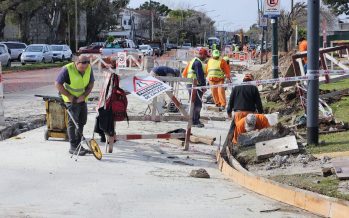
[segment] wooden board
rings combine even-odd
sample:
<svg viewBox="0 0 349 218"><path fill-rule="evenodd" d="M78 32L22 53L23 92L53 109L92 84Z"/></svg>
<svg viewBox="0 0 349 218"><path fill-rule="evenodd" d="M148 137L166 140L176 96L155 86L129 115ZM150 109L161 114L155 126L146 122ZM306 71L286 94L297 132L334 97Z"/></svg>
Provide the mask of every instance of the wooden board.
<svg viewBox="0 0 349 218"><path fill-rule="evenodd" d="M349 158L345 158L338 160L334 160L332 164L332 165L335 170L336 176L341 180L348 180L349 178Z"/></svg>
<svg viewBox="0 0 349 218"><path fill-rule="evenodd" d="M299 150L297 142L295 136L287 136L282 138L256 143L256 150L257 158L260 159L265 159L277 154L282 155L284 155L298 152Z"/></svg>

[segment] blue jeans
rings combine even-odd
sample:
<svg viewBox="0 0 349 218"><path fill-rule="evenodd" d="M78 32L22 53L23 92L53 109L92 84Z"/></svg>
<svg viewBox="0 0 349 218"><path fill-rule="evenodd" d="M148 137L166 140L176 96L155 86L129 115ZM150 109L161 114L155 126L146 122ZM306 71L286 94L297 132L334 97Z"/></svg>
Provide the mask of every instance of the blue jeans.
<svg viewBox="0 0 349 218"><path fill-rule="evenodd" d="M200 123L200 114L202 107L202 100L203 92L201 90L197 90L197 94L194 103L193 114L192 121L193 125L196 125ZM191 96L191 94L192 88L191 90L192 85L191 84L187 84L188 92L189 92L189 96Z"/></svg>

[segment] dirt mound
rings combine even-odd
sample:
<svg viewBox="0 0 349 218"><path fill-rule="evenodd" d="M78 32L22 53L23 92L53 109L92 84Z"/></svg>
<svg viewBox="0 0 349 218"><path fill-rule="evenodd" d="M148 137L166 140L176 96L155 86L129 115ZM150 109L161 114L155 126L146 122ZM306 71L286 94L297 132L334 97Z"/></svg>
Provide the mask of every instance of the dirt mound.
<svg viewBox="0 0 349 218"><path fill-rule="evenodd" d="M293 74L293 69L289 69L292 64L292 55L296 54L296 52L294 51L287 52L289 53L281 52L279 54L279 76L282 77L286 76L288 71L292 70L291 74L292 72ZM256 71L253 72L255 76L256 79L268 79L272 78L272 59L269 59L267 63L260 69Z"/></svg>

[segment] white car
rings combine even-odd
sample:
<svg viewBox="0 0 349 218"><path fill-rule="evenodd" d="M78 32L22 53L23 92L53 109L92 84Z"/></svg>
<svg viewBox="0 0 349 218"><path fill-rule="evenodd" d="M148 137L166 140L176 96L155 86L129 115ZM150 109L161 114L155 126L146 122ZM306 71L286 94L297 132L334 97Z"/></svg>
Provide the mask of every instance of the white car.
<svg viewBox="0 0 349 218"><path fill-rule="evenodd" d="M182 48L183 49L188 49L192 48L192 47L191 43L183 43Z"/></svg>
<svg viewBox="0 0 349 218"><path fill-rule="evenodd" d="M119 52L137 52L136 46L134 42L132 40L126 39L117 39L110 43L105 43L105 45L100 49L100 53L104 56L106 56L116 54Z"/></svg>
<svg viewBox="0 0 349 218"><path fill-rule="evenodd" d="M139 48L140 52L141 52L145 55L152 56L153 54L153 50L151 46L149 45L140 45Z"/></svg>
<svg viewBox="0 0 349 218"><path fill-rule="evenodd" d="M29 45L22 54L21 57L21 64L24 65L27 63L42 63L40 62L46 63L53 62L53 54L49 46L50 45L44 44L31 44L33 45Z"/></svg>
<svg viewBox="0 0 349 218"><path fill-rule="evenodd" d="M20 61L21 54L23 53L27 46L25 43L17 42L7 41L9 42L0 42L1 43L6 45L10 51L11 58L12 60L16 60Z"/></svg>
<svg viewBox="0 0 349 218"><path fill-rule="evenodd" d="M11 65L11 57L6 48L0 44L0 61L2 66L10 67Z"/></svg>
<svg viewBox="0 0 349 218"><path fill-rule="evenodd" d="M72 53L72 52L68 45L50 45L51 49L53 53L53 57L54 61L58 60L64 62L62 61L67 60L71 61L73 56Z"/></svg>

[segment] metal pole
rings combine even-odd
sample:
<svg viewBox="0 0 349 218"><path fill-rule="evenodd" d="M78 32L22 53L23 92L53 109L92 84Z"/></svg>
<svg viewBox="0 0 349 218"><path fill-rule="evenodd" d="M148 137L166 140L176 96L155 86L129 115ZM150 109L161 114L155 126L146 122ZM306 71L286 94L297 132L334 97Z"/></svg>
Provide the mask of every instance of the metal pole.
<svg viewBox="0 0 349 218"><path fill-rule="evenodd" d="M267 25L265 29L265 35L266 41L265 39L266 43L266 53L265 58L266 56L266 62L268 62L268 50L267 49L269 40L268 33L269 23L267 19Z"/></svg>
<svg viewBox="0 0 349 218"><path fill-rule="evenodd" d="M151 5L151 0L149 1L149 5L151 12L151 39L153 42L154 38L154 18L153 9Z"/></svg>
<svg viewBox="0 0 349 218"><path fill-rule="evenodd" d="M308 50L307 57L308 58L307 73L309 75L314 75L314 79L309 80L308 84L307 101L307 144L313 144L318 145L319 139L319 127L318 123L319 109L319 83L318 76L315 75L319 69L319 23L320 5L319 1L308 0L308 4L307 27L308 31L307 32Z"/></svg>
<svg viewBox="0 0 349 218"><path fill-rule="evenodd" d="M263 57L264 43L264 27L262 27L262 38L261 42L262 40L261 45L261 61L260 59L262 65L263 63Z"/></svg>
<svg viewBox="0 0 349 218"><path fill-rule="evenodd" d="M272 30L273 34L272 39L273 43L272 50L272 60L273 64L272 68L273 74L273 78L278 78L278 28L277 30L278 25L277 18L272 18L271 20L272 26Z"/></svg>
<svg viewBox="0 0 349 218"><path fill-rule="evenodd" d="M77 53L78 49L78 40L79 42L78 35L78 17L77 12L78 14L77 5L77 0L75 0L75 49Z"/></svg>

